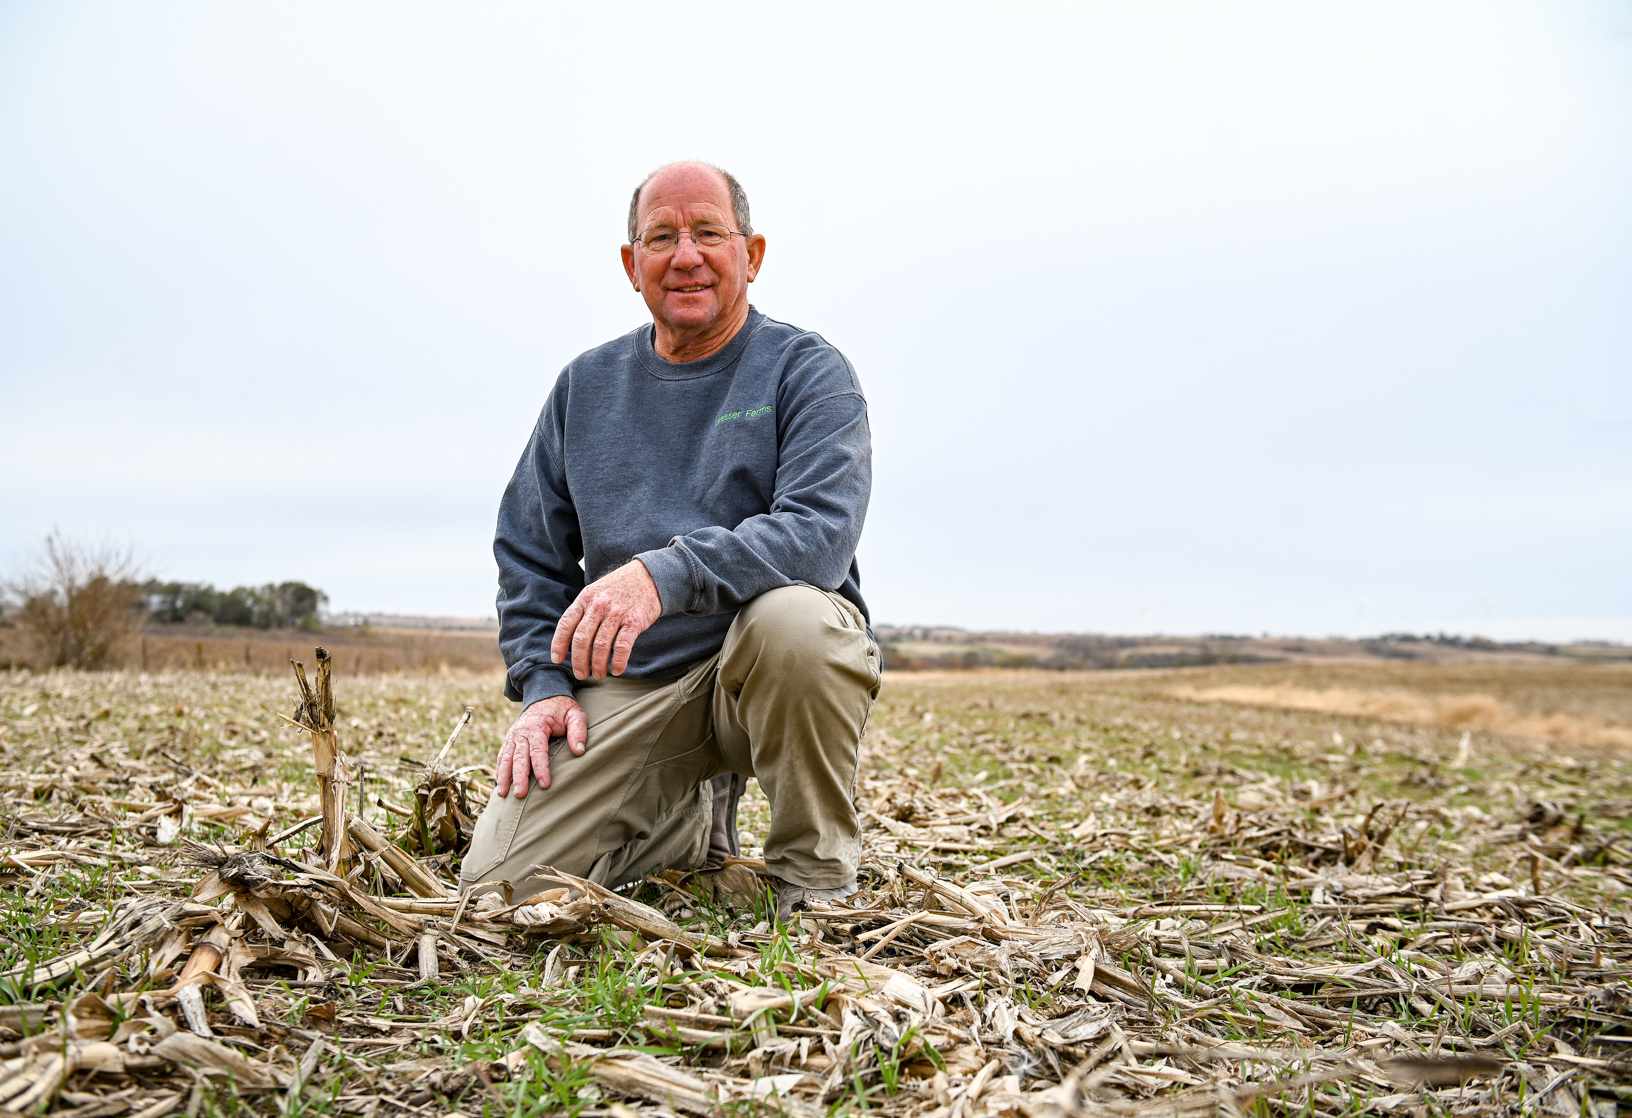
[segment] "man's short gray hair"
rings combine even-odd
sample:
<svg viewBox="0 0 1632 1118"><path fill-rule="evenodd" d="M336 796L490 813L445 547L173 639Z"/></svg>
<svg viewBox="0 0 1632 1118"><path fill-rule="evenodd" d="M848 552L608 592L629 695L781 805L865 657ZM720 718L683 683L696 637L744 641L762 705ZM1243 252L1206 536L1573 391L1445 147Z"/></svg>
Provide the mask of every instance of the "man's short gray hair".
<svg viewBox="0 0 1632 1118"><path fill-rule="evenodd" d="M700 163L720 174L726 183L738 232L752 236L749 203L745 191L739 181L724 169L709 163ZM677 164L671 163L658 168L646 176L634 191L629 206L627 222L627 239L632 245L641 231L637 227L639 202L644 188L661 171Z"/></svg>

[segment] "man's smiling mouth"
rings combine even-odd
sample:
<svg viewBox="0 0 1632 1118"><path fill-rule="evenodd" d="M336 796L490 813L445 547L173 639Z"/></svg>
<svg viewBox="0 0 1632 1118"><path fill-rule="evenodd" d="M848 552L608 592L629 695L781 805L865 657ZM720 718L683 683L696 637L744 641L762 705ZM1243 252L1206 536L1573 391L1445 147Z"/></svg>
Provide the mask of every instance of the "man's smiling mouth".
<svg viewBox="0 0 1632 1118"><path fill-rule="evenodd" d="M690 293L700 291L706 289L707 285L698 284L674 288L670 290L686 293Z"/></svg>

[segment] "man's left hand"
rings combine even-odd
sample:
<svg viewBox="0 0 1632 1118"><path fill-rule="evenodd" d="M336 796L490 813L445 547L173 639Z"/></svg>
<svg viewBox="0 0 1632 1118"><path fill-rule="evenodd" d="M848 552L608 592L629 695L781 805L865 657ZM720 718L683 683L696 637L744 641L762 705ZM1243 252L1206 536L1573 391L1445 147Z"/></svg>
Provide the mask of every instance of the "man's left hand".
<svg viewBox="0 0 1632 1118"><path fill-rule="evenodd" d="M585 587L558 621L551 647L551 662L561 663L570 651L575 678L604 680L610 674L621 675L626 668L636 637L662 616L661 598L645 564L635 559Z"/></svg>

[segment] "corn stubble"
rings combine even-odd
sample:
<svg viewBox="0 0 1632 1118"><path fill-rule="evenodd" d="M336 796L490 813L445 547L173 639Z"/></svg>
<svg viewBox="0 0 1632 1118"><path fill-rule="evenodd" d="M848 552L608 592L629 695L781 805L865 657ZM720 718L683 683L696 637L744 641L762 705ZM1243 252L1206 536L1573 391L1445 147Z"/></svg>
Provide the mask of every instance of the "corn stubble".
<svg viewBox="0 0 1632 1118"><path fill-rule="evenodd" d="M511 713L489 681L334 677L322 653L313 680L297 670L294 717L287 684L247 676L16 674L0 677L0 893L9 934L0 968L0 1110L99 1117L213 1113L556 1114L886 1113L928 1118L1219 1113L1612 1114L1632 1088L1629 766L1523 742L1331 715L1174 698L1179 672L1112 680L1037 674L889 678L866 745L858 794L865 827L864 890L851 901L776 924L760 859L744 856L716 873L664 873L620 894L562 872L539 896L472 897L459 892L455 867L490 787L485 766ZM746 849L766 824L764 799L743 804Z"/></svg>

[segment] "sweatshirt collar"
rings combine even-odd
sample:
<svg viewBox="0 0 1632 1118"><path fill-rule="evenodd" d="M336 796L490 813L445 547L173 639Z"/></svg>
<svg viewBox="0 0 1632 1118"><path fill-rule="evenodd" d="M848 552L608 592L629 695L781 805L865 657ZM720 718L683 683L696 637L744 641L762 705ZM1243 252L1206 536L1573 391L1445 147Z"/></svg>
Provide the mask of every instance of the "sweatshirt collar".
<svg viewBox="0 0 1632 1118"><path fill-rule="evenodd" d="M735 364L745 350L752 335L763 320L763 316L750 304L748 317L742 327L722 349L706 357L690 362L672 362L662 358L655 350L655 325L649 325L636 331L636 351L643 365L655 376L669 380L690 380L708 376L726 369Z"/></svg>

